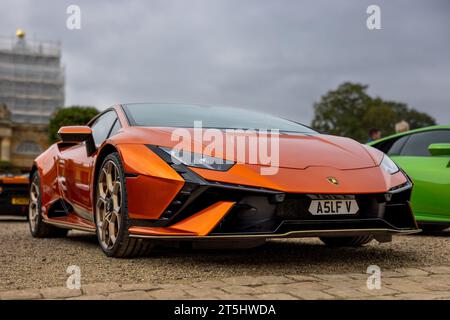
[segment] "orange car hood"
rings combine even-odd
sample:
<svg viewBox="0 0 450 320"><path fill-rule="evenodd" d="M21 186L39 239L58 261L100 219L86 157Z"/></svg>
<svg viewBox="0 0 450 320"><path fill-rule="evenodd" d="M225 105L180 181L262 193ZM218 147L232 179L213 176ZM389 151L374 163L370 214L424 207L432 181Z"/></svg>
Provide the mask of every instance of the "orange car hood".
<svg viewBox="0 0 450 320"><path fill-rule="evenodd" d="M381 160L382 154L376 151L369 151L366 147L355 141L348 138L326 135L317 134L311 135L305 135L279 134L279 166L282 168L305 169L311 166L320 167L331 167L342 170L368 168L378 166ZM149 144L168 147L175 147L179 142L172 138L175 128L161 128L129 127L124 133L117 135L116 142L123 143ZM224 158L233 161L237 160L235 155L224 155L212 149L212 154L209 154L206 150L205 154ZM227 134L229 138L234 138L238 135L249 135L242 133ZM190 133L194 138L194 129L183 129ZM203 142L199 142L204 147L211 143L209 141ZM245 159L249 159L248 152L249 150L247 142L247 154ZM192 138L191 150L194 150L194 142ZM266 145L270 145L269 141Z"/></svg>

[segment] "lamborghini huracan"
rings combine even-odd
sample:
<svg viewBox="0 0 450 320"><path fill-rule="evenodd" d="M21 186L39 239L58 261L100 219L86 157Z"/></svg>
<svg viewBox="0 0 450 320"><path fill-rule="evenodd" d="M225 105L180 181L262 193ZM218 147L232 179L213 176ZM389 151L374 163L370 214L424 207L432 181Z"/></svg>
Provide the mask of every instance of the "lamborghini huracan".
<svg viewBox="0 0 450 320"><path fill-rule="evenodd" d="M414 214L418 222L422 229L432 231L439 231L450 227L450 126L431 126L389 136L379 140L371 142L370 145L388 154L411 178L414 182L415 187L412 196L411 202Z"/></svg>
<svg viewBox="0 0 450 320"><path fill-rule="evenodd" d="M329 246L361 246L375 239L380 242L390 241L393 234L417 233L418 229L409 204L412 187L412 181L390 158L380 151L347 138L320 134L301 124L271 115L242 109L193 105L140 103L118 105L104 111L84 126L61 127L59 131L60 140L35 159L30 178L29 226L33 237L52 237L65 236L70 228L96 233L100 245L106 256L129 257L147 253L159 242L188 243L233 243L237 241L259 244L270 238L318 237ZM271 150L277 169L267 174L263 174L269 163L260 157L240 157L239 149L249 156L257 144L247 143L240 147L230 143L234 139L249 140L250 136L258 138L270 131ZM227 149L209 148L203 134L212 129L217 145L232 145ZM188 141L181 149L180 142L183 135ZM201 122L200 135L197 125Z"/></svg>

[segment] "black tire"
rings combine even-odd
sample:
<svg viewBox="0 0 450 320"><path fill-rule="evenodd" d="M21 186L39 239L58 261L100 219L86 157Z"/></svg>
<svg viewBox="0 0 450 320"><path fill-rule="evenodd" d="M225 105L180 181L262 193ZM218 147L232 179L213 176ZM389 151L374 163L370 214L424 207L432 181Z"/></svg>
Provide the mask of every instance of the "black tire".
<svg viewBox="0 0 450 320"><path fill-rule="evenodd" d="M51 238L64 237L67 235L68 229L59 228L48 224L43 221L41 209L41 188L39 175L37 171L35 171L32 176L30 186L30 200L27 219L31 235L36 238ZM37 190L37 197L35 197L36 201L32 201L32 192Z"/></svg>
<svg viewBox="0 0 450 320"><path fill-rule="evenodd" d="M369 235L364 235L366 236L343 237L321 237L320 240L325 244L328 246L333 247L360 247L366 244L367 244L373 240L373 236Z"/></svg>
<svg viewBox="0 0 450 320"><path fill-rule="evenodd" d="M148 254L153 247L153 243L149 240L134 238L130 237L128 230L131 224L131 222L128 216L127 195L125 180L125 173L118 153L114 152L105 157L96 178L95 191L94 215L95 219L97 239L104 253L109 257L124 258L128 258L140 256ZM103 169L107 170L112 162L117 170L115 185L118 181L120 185L120 197L117 197L116 203L119 202L120 204L116 217L117 225L117 234L114 235L114 243L110 244L111 238L109 231L102 231L101 229L105 221L104 217L109 214L108 225L113 222L110 222L111 218L115 213L111 212L111 207L115 207L113 199L113 193L108 197L109 190L106 183L106 192L103 191L104 196L101 195L100 184L104 176L102 176Z"/></svg>

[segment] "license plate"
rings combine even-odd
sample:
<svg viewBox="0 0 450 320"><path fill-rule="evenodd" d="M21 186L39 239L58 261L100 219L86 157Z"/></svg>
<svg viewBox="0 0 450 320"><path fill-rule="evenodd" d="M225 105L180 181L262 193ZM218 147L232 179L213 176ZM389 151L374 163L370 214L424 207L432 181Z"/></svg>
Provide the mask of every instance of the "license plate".
<svg viewBox="0 0 450 320"><path fill-rule="evenodd" d="M29 201L29 199L27 198L12 198L12 204L15 205L28 205Z"/></svg>
<svg viewBox="0 0 450 320"><path fill-rule="evenodd" d="M356 214L359 210L358 204L357 204L356 200L346 199L338 199L340 200L332 199L327 200L312 200L309 208L309 212L313 215L335 215Z"/></svg>

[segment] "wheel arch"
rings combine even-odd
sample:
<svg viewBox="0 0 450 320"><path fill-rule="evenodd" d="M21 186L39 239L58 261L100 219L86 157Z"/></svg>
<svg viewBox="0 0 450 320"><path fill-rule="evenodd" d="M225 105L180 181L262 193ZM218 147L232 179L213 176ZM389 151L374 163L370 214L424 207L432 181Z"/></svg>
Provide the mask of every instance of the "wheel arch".
<svg viewBox="0 0 450 320"><path fill-rule="evenodd" d="M36 163L33 163L33 164L29 173L29 185L31 185L32 181L32 180L34 173L38 171L38 168Z"/></svg>
<svg viewBox="0 0 450 320"><path fill-rule="evenodd" d="M116 152L120 154L120 153L117 147L111 144L105 144L100 150L96 159L94 168L93 177L93 182L92 186L94 186L95 186L97 182L98 172L105 158L110 154ZM95 192L95 188L93 187L92 189L92 193L91 195L93 200L94 200Z"/></svg>
<svg viewBox="0 0 450 320"><path fill-rule="evenodd" d="M37 172L41 183L42 206L45 208L49 202L60 195L59 186L56 182L58 177L57 176L58 169L57 166L58 152L58 148L56 144L52 144L49 148L34 159L31 169L29 173L29 185L31 186L32 179L33 175ZM45 191L47 192L43 192L42 186L46 186Z"/></svg>

